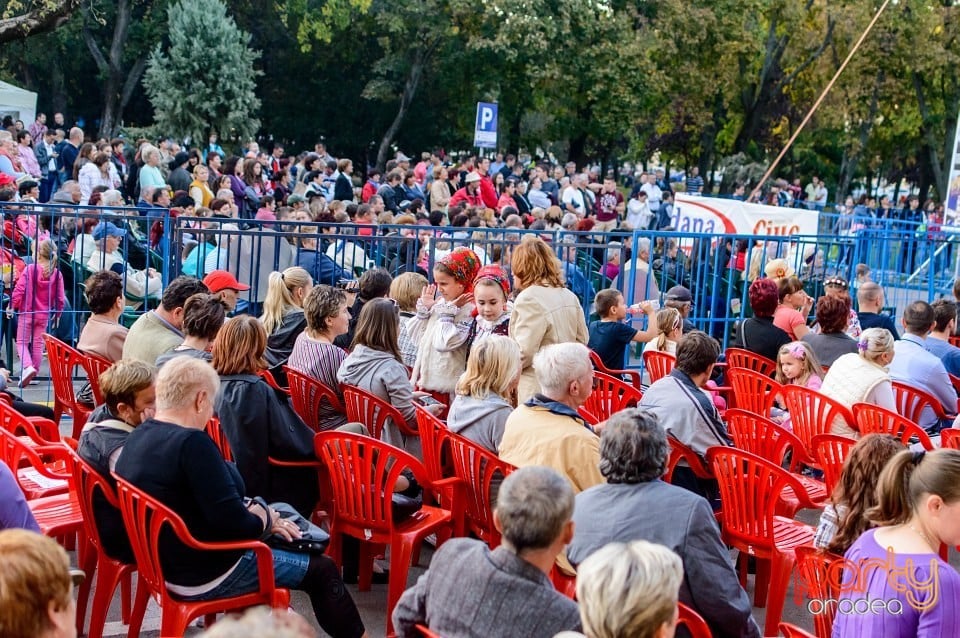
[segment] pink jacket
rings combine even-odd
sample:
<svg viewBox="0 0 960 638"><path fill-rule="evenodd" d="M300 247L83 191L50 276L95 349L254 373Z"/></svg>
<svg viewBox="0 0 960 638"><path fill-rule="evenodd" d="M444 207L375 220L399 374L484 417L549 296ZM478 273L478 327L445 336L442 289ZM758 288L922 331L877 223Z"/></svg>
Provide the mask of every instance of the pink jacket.
<svg viewBox="0 0 960 638"><path fill-rule="evenodd" d="M55 268L49 278L44 275L41 267L36 264L29 264L23 271L17 280L11 298L11 307L15 310L22 312L48 312L53 311L58 317L65 307L66 299L62 274Z"/></svg>

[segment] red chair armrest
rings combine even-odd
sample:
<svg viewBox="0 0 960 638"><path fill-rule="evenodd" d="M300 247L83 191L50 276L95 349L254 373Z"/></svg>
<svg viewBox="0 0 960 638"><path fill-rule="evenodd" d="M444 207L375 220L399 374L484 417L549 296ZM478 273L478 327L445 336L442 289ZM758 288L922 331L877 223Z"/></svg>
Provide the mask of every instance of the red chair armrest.
<svg viewBox="0 0 960 638"><path fill-rule="evenodd" d="M58 428L55 422L49 419L42 417L27 417L27 421L34 425L39 436L52 443L59 443L62 439Z"/></svg>
<svg viewBox="0 0 960 638"><path fill-rule="evenodd" d="M268 457L268 463L273 466L282 467L316 468L322 467L321 461L315 460L283 460L272 457Z"/></svg>
<svg viewBox="0 0 960 638"><path fill-rule="evenodd" d="M66 447L62 445L46 445L33 448L34 452L43 459L46 459L42 465L34 468L37 472L46 477L57 480L72 480L72 474L71 470L73 462ZM60 473L50 468L47 464L51 458L56 462L62 462L65 468L64 473Z"/></svg>

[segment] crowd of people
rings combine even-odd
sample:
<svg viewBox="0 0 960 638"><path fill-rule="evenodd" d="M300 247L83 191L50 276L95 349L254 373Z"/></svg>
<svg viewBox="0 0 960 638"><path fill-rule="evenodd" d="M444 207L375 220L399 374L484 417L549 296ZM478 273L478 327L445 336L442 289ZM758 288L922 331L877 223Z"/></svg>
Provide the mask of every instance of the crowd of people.
<svg viewBox="0 0 960 638"><path fill-rule="evenodd" d="M690 261L712 261L749 301L734 329L734 344L773 361L779 384L803 386L847 405L869 403L895 411L894 382L925 390L940 403L922 412L917 424L935 439L958 408L951 376L960 372L960 349L949 343L957 327L956 303L916 301L903 308L899 323L886 313L883 290L864 265L853 284L836 274L823 278L823 295L811 295L817 260L803 245L756 242L702 243L687 254L671 241L553 246L532 230L659 229L669 225L672 190L661 174L641 175L627 202L614 181L575 167L469 158L450 166L434 153L414 164L403 154L356 185L350 160L331 158L324 147L290 160L279 146L264 154L254 142L239 156L225 157L213 136L204 150L143 142L132 159L122 158L124 142L74 149L61 148L48 166L50 201L66 206L138 202L146 229L123 218L73 216L73 229L24 211L26 258L19 273L11 260L11 309L17 313L21 387L29 385L41 367L40 336L70 310L58 260L69 237L68 257L84 267L84 302L90 311L75 340L78 349L113 362L98 380L104 404L94 406L78 442L78 456L112 484L123 481L155 497L179 515L194 536L208 540L295 539L301 532L271 504L285 503L308 520L324 497L312 466L316 431L371 436L370 423L351 422L342 408L345 387L369 392L397 410L378 433L382 441L422 459L417 407L443 419L448 429L517 469L499 483L492 517L503 542L497 549L473 538L442 542L425 574L399 600L391 616L399 636L416 636L420 624L442 636L671 636L681 604L702 616L716 636L761 636L716 518L718 485L681 464L664 483L671 437L704 458L711 447L732 445L720 395L722 352L713 323L703 332L693 322L717 309L716 294L691 286ZM940 599L910 617L872 616L872 632L950 632L960 576L938 557L940 543L960 544L957 508L960 451L913 452L888 436L863 436L840 418L828 430L856 441L819 523L815 544L852 561L882 558L886 546L900 562L922 556L941 577ZM60 635L73 610L66 554L34 533L2 531L0 583L0 635ZM341 566L322 553L272 547L275 585L307 592L317 623L331 636L365 636L368 632L346 585L360 580L360 542L344 540ZM249 592L258 584L253 551L201 552L163 535L160 550L169 592L186 600L207 600ZM632 364L636 345L674 357L674 370L644 387L638 403L596 423L581 411L595 389L596 365L617 375ZM187 217L198 217L174 278L166 282L129 247L150 242L170 203ZM258 219L267 234L284 224L331 224L314 233L277 235L269 256L253 244L270 271L235 258L250 237L239 230ZM436 241L435 226L471 229L490 225L518 229L517 237L499 250ZM95 521L108 555L124 563L135 561L120 512L104 501L97 504ZM8 468L0 465L0 526L38 530ZM372 264L363 241L396 222L411 228L391 267ZM330 391L306 421L284 389L294 373L315 379ZM416 510L423 492L413 472L402 472L393 495ZM917 592L871 579L870 596L906 599ZM838 616L835 636L864 636L857 618ZM576 603L553 588L556 574L576 577ZM789 431L787 407L779 396L767 417ZM595 256L603 278L584 277L583 252ZM213 422L229 445L231 461L205 431ZM143 310L128 329L120 323L130 305ZM826 190L816 184L807 201L816 207ZM693 173L684 187L700 191L704 181ZM338 235L335 224L350 225L350 235ZM374 583L391 577L378 565ZM17 410L37 409L17 399Z"/></svg>

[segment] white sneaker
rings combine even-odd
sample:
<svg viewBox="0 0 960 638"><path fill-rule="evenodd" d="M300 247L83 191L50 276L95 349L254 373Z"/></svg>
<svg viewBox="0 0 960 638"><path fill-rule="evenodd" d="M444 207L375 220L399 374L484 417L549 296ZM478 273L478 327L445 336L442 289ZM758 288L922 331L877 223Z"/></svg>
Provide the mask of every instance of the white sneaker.
<svg viewBox="0 0 960 638"><path fill-rule="evenodd" d="M36 376L38 371L33 366L29 366L22 371L21 378L19 384L19 388L27 387Z"/></svg>

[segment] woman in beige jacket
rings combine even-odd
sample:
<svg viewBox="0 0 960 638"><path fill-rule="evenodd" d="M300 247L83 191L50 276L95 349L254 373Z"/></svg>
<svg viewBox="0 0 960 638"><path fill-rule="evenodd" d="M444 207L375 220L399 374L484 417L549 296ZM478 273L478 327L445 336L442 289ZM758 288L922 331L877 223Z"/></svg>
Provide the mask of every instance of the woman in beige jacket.
<svg viewBox="0 0 960 638"><path fill-rule="evenodd" d="M516 298L508 332L519 343L522 359L522 373L518 390L518 402L522 403L541 391L534 373L533 357L543 347L551 344L571 342L587 343L589 336L583 309L577 296L565 287L558 259L548 245L540 237L528 236L514 249L511 264L516 289L520 291Z"/></svg>

